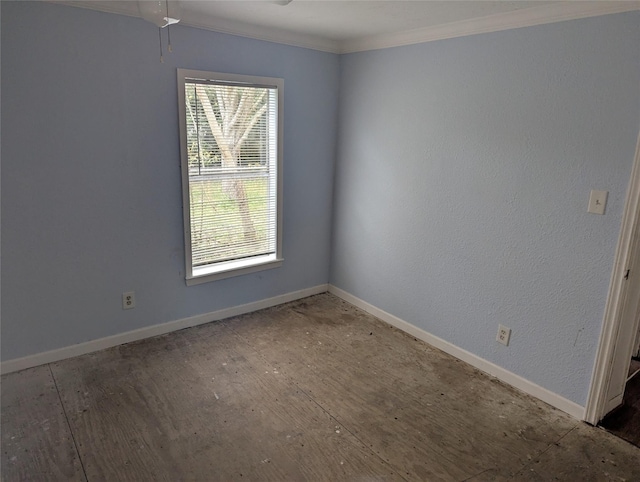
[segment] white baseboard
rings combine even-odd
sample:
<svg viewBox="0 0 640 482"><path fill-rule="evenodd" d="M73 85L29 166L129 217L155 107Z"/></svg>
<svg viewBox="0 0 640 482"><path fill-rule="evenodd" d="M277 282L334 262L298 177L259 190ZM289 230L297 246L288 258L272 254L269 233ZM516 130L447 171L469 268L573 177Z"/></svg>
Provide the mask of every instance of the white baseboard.
<svg viewBox="0 0 640 482"><path fill-rule="evenodd" d="M415 326L366 302L335 286L329 284L329 292L387 323L451 355L496 378L514 387L555 407L580 420L584 420L585 408L561 396L476 355L454 345Z"/></svg>
<svg viewBox="0 0 640 482"><path fill-rule="evenodd" d="M328 291L328 284L323 284L314 287L287 293L270 298L173 321L138 329L70 346L7 361L0 363L0 373L5 374L93 352L123 344L219 320L256 311Z"/></svg>
<svg viewBox="0 0 640 482"><path fill-rule="evenodd" d="M333 285L322 284L317 286L233 307L122 333L62 348L2 362L0 366L0 373L5 374L93 352L123 344L243 314L278 305L328 291L385 322L455 357L496 378L563 411L583 421L585 413L584 407L521 377L478 356L456 346L417 327L366 302Z"/></svg>

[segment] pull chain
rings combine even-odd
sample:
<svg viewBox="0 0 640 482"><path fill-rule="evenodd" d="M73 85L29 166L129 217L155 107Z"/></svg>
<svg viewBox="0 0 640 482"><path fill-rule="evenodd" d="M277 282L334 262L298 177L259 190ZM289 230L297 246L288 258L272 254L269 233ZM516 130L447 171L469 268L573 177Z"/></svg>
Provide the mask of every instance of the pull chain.
<svg viewBox="0 0 640 482"><path fill-rule="evenodd" d="M159 36L160 57L160 62L163 63L164 63L163 53L162 46L161 28L158 28Z"/></svg>
<svg viewBox="0 0 640 482"><path fill-rule="evenodd" d="M168 50L171 54L172 50L171 40L170 33L170 25L167 25L168 41ZM166 2L166 17L169 18L169 11L168 4L168 0Z"/></svg>

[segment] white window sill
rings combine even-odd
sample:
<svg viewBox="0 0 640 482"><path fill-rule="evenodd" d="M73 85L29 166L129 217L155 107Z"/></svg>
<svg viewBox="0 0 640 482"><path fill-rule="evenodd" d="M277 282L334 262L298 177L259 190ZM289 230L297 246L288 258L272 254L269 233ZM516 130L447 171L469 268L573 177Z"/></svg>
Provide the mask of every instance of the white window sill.
<svg viewBox="0 0 640 482"><path fill-rule="evenodd" d="M283 259L277 258L275 254L246 259L230 261L216 264L217 265L194 268L191 276L186 278L186 284L190 286L246 274L279 267L282 265Z"/></svg>

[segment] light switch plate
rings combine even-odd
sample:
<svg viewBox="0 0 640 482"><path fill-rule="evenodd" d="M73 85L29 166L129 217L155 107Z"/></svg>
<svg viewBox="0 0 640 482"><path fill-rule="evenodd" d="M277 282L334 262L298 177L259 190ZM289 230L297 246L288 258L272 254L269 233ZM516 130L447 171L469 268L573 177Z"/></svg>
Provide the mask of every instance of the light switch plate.
<svg viewBox="0 0 640 482"><path fill-rule="evenodd" d="M604 214L605 209L608 195L608 191L591 190L589 201L588 210L589 213L598 214Z"/></svg>

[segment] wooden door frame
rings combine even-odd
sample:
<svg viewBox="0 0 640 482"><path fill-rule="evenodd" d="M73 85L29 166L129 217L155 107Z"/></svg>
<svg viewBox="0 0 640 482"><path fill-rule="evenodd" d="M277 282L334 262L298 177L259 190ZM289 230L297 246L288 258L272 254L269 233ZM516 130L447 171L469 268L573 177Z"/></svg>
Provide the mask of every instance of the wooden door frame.
<svg viewBox="0 0 640 482"><path fill-rule="evenodd" d="M633 252L633 243L640 241L635 238L636 226L640 221L640 133L639 131L634 161L623 214L620 234L615 257L598 349L593 370L591 384L585 410L584 420L593 425L597 424L605 414L606 397L614 363L614 356L623 356L619 349L616 354L617 336L621 326L626 292L625 275L628 268L631 264Z"/></svg>

